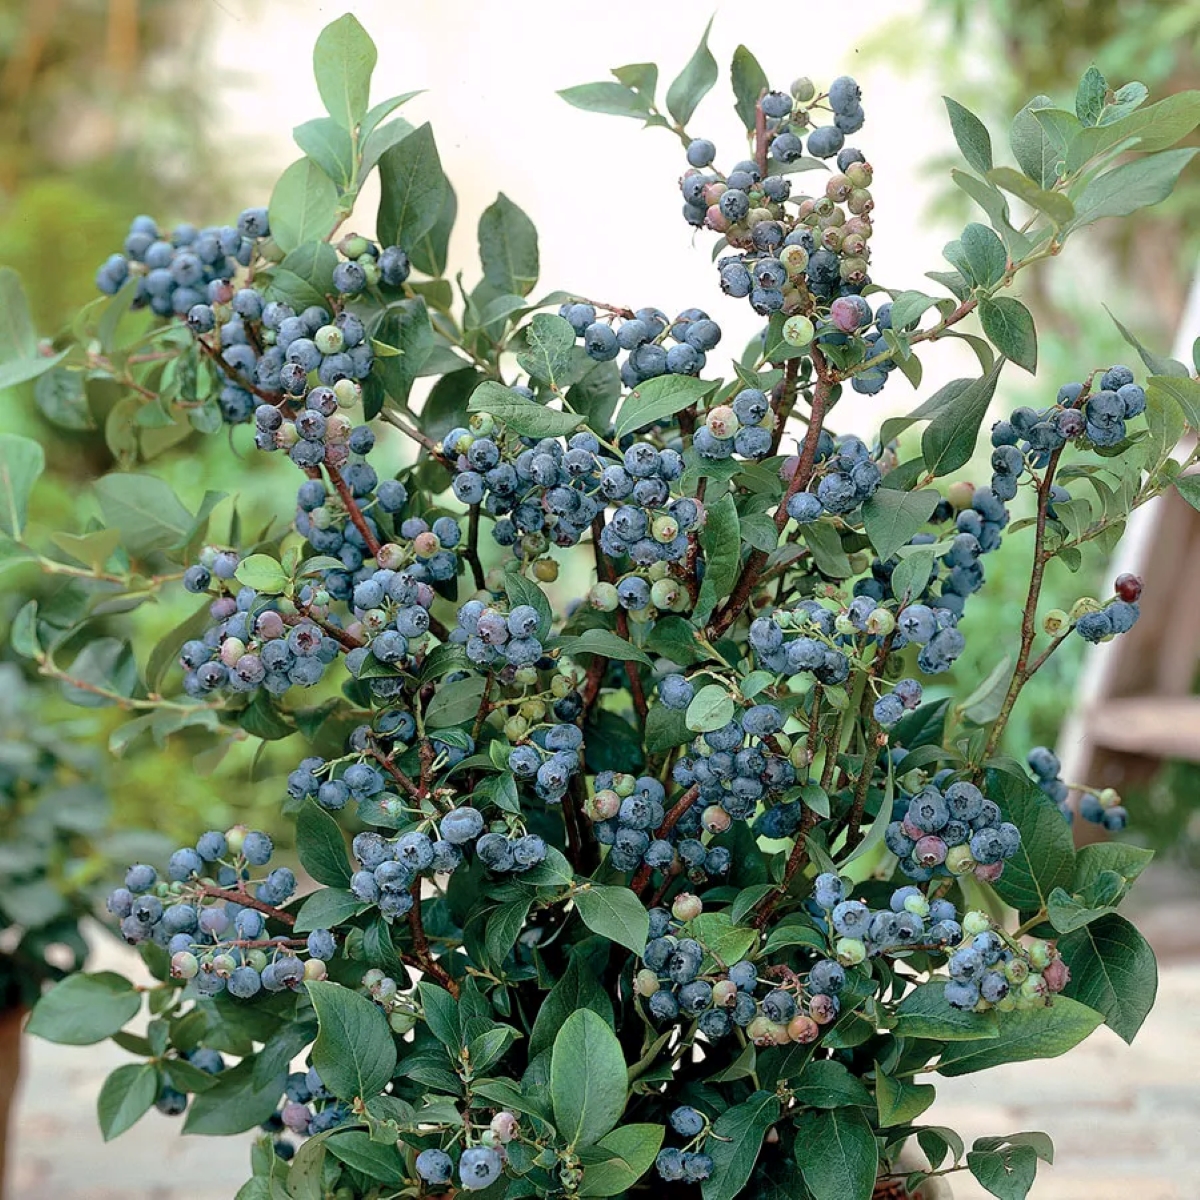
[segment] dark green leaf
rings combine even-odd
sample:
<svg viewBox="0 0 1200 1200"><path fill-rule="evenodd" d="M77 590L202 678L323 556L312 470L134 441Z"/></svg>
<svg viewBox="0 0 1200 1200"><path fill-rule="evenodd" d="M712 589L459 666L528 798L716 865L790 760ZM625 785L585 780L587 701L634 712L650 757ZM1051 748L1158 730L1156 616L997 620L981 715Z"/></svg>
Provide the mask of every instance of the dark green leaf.
<svg viewBox="0 0 1200 1200"><path fill-rule="evenodd" d="M719 386L719 382L702 380L691 376L667 374L646 381L630 392L622 404L615 419L615 435L618 439L643 427L661 420L697 403Z"/></svg>
<svg viewBox="0 0 1200 1200"><path fill-rule="evenodd" d="M1023 1145L1007 1146L1002 1150L991 1150L985 1151L974 1149L967 1154L966 1160L971 1173L982 1186L999 1200L1024 1200L1034 1182L1037 1166L1037 1156L1031 1147Z"/></svg>
<svg viewBox="0 0 1200 1200"><path fill-rule="evenodd" d="M593 1145L617 1124L624 1109L627 1089L625 1059L617 1037L604 1019L588 1008L569 1015L556 1035L551 1056L549 1086L556 1128L563 1141L571 1147Z"/></svg>
<svg viewBox="0 0 1200 1200"><path fill-rule="evenodd" d="M805 1067L798 1079L793 1082L797 1102L803 1106L818 1108L836 1108L849 1105L864 1107L873 1107L874 1101L866 1086L841 1063L831 1060L812 1060Z"/></svg>
<svg viewBox="0 0 1200 1200"><path fill-rule="evenodd" d="M374 1181L393 1185L406 1182L407 1172L403 1157L396 1146L382 1144L373 1140L367 1132L359 1130L346 1130L333 1133L324 1144L335 1157Z"/></svg>
<svg viewBox="0 0 1200 1200"><path fill-rule="evenodd" d="M702 1185L702 1200L733 1200L741 1193L752 1172L765 1136L780 1115L779 1100L772 1092L757 1091L744 1102L727 1109L718 1117L713 1127L713 1136L705 1147L715 1163L712 1174Z"/></svg>
<svg viewBox="0 0 1200 1200"><path fill-rule="evenodd" d="M228 1136L244 1132L266 1121L277 1109L287 1072L286 1067L270 1078L255 1080L253 1058L248 1058L222 1072L214 1086L195 1096L190 1106L183 1128L183 1133L213 1136Z"/></svg>
<svg viewBox="0 0 1200 1200"><path fill-rule="evenodd" d="M888 559L917 533L930 517L940 498L935 488L909 493L881 489L862 505L863 525L880 559Z"/></svg>
<svg viewBox="0 0 1200 1200"><path fill-rule="evenodd" d="M613 1025L613 1005L593 971L587 956L579 951L572 954L562 976L543 1001L535 1019L529 1045L529 1055L532 1059L551 1047L558 1030L571 1013L586 1008L596 1013L609 1024Z"/></svg>
<svg viewBox="0 0 1200 1200"><path fill-rule="evenodd" d="M445 989L423 981L418 983L422 1012L429 1029L442 1044L456 1054L461 1045L461 1036L458 1003Z"/></svg>
<svg viewBox="0 0 1200 1200"><path fill-rule="evenodd" d="M544 641L547 637L552 623L552 612L546 594L538 584L526 578L515 570L509 570L504 577L504 590L511 606L525 604L534 608L538 613L539 623L534 636Z"/></svg>
<svg viewBox="0 0 1200 1200"><path fill-rule="evenodd" d="M760 95L769 88L769 82L765 72L751 51L745 45L739 45L735 50L731 63L731 79L735 100L735 110L746 130L755 129L757 104Z"/></svg>
<svg viewBox="0 0 1200 1200"><path fill-rule="evenodd" d="M969 269L976 284L991 289L1003 278L1007 264L1007 256L1003 243L993 230L979 223L970 223L964 229L960 239Z"/></svg>
<svg viewBox="0 0 1200 1200"><path fill-rule="evenodd" d="M1004 1063L1060 1056L1086 1038L1104 1020L1100 1013L1063 995L1057 995L1049 1006L998 1014L999 1036L987 1039L949 1042L944 1050L937 1069L942 1075L955 1076L988 1069Z"/></svg>
<svg viewBox="0 0 1200 1200"><path fill-rule="evenodd" d="M374 1098L390 1080L396 1065L396 1048L383 1011L369 999L338 984L327 981L308 981L306 985L318 1018L320 1032L313 1046L312 1060L325 1085L340 1099Z"/></svg>
<svg viewBox="0 0 1200 1200"><path fill-rule="evenodd" d="M34 389L35 402L42 413L51 423L61 428L76 431L95 430L97 425L89 407L83 372L59 366L52 369L38 377Z"/></svg>
<svg viewBox="0 0 1200 1200"><path fill-rule="evenodd" d="M575 334L570 324L562 317L555 314L536 314L525 329L525 348L517 356L519 365L534 378L558 391L564 387L572 365L572 352L575 342Z"/></svg>
<svg viewBox="0 0 1200 1200"><path fill-rule="evenodd" d="M797 1119L796 1158L805 1182L815 1197L835 1197L839 1200L870 1200L878 1171L878 1151L874 1134L864 1114L858 1108L844 1108L825 1111L804 1111Z"/></svg>
<svg viewBox="0 0 1200 1200"><path fill-rule="evenodd" d="M1054 803L1035 784L1003 771L990 769L987 773L984 789L986 795L1000 806L1004 818L1017 826L1021 834L1021 845L1015 856L1006 861L1003 875L992 885L1005 902L1022 911L1043 911L1054 888L1070 886L1074 868L1074 850L1069 827Z"/></svg>
<svg viewBox="0 0 1200 1200"><path fill-rule="evenodd" d="M595 628L576 636L561 636L552 640L546 649L559 651L564 655L575 657L581 655L598 655L619 661L635 661L651 667L654 661L642 651L623 638L605 629Z"/></svg>
<svg viewBox="0 0 1200 1200"><path fill-rule="evenodd" d="M373 372L379 379L389 397L401 406L407 403L412 386L434 349L435 341L425 301L419 297L414 300L388 311L375 333L376 340L400 350L401 354L380 356L376 358Z"/></svg>
<svg viewBox="0 0 1200 1200"><path fill-rule="evenodd" d="M707 42L712 23L710 19L698 46L689 62L671 84L667 93L666 102L668 111L679 125L686 125L699 103L715 83L718 77L718 67L715 59L708 48Z"/></svg>
<svg viewBox="0 0 1200 1200"><path fill-rule="evenodd" d="M431 126L427 122L385 151L379 159L381 194L377 224L378 235L385 245L396 244L407 250L412 249L436 224L440 216L447 184L441 165Z"/></svg>
<svg viewBox="0 0 1200 1200"><path fill-rule="evenodd" d="M297 917L294 928L296 933L303 933L319 928L330 928L342 924L369 907L348 891L326 888L312 893L306 897Z"/></svg>
<svg viewBox="0 0 1200 1200"><path fill-rule="evenodd" d="M1106 1024L1130 1044L1154 1004L1157 988L1157 966L1154 953L1143 937L1128 921L1116 914L1108 914L1061 938L1057 945L1072 975L1064 993L1102 1014Z"/></svg>
<svg viewBox="0 0 1200 1200"><path fill-rule="evenodd" d="M739 518L733 496L727 493L708 509L704 529L701 536L706 568L692 619L698 622L706 621L718 604L730 594L738 577L742 542Z"/></svg>
<svg viewBox="0 0 1200 1200"><path fill-rule="evenodd" d="M133 1126L155 1102L159 1088L158 1069L151 1063L134 1063L119 1067L107 1076L101 1088L97 1102L99 1122L104 1141L110 1141Z"/></svg>
<svg viewBox="0 0 1200 1200"><path fill-rule="evenodd" d="M982 378L971 381L955 392L951 406L937 412L922 436L922 452L928 471L937 476L945 475L966 464L973 453L979 430L992 398L1004 360L999 360L990 372Z"/></svg>
<svg viewBox="0 0 1200 1200"><path fill-rule="evenodd" d="M311 800L307 800L296 818L296 846L302 865L316 881L333 888L344 888L349 885L351 874L343 835L337 821Z"/></svg>
<svg viewBox="0 0 1200 1200"><path fill-rule="evenodd" d="M1092 179L1075 200L1076 214L1068 228L1073 231L1105 217L1126 216L1142 208L1155 205L1171 195L1179 176L1198 151L1195 147L1166 151L1125 163Z"/></svg>
<svg viewBox="0 0 1200 1200"><path fill-rule="evenodd" d="M846 579L855 573L844 548L838 530L831 520L822 519L802 527L801 532L804 541L811 552L815 565L820 572L834 579Z"/></svg>
<svg viewBox="0 0 1200 1200"><path fill-rule="evenodd" d="M564 436L574 431L581 424L581 418L574 414L552 409L523 397L501 384L489 380L479 385L471 395L467 411L489 413L516 433L537 438Z"/></svg>
<svg viewBox="0 0 1200 1200"><path fill-rule="evenodd" d="M617 1128L596 1143L596 1150L602 1150L609 1155L604 1161L587 1165L578 1195L582 1198L616 1196L622 1194L651 1168L664 1139L665 1129L661 1124L630 1124Z"/></svg>
<svg viewBox="0 0 1200 1200"><path fill-rule="evenodd" d="M945 982L938 980L932 980L913 989L895 1009L898 1020L894 1031L896 1036L920 1038L941 1041L980 1040L998 1036L999 1030L995 1012L965 1012L950 1005L945 996Z"/></svg>
<svg viewBox="0 0 1200 1200"><path fill-rule="evenodd" d="M640 955L645 948L649 930L649 915L642 903L628 887L593 885L588 889L578 891L574 897L575 905L584 923L594 932Z"/></svg>
<svg viewBox="0 0 1200 1200"><path fill-rule="evenodd" d="M1036 372L1037 358L1037 344L1035 328L1031 313L1021 302L1011 297L981 298L979 309L979 316L985 333L989 339L1004 356L1031 373Z"/></svg>
<svg viewBox="0 0 1200 1200"><path fill-rule="evenodd" d="M1095 126L1099 121L1100 115L1104 108L1107 91L1107 83L1102 73L1092 64L1082 76L1077 89L1075 101L1075 113L1083 126Z"/></svg>
<svg viewBox="0 0 1200 1200"><path fill-rule="evenodd" d="M348 189L352 183L355 169L353 148L349 132L330 117L315 118L293 128L293 139L299 148L342 190Z"/></svg>
<svg viewBox="0 0 1200 1200"><path fill-rule="evenodd" d="M876 1096L878 1119L881 1126L901 1125L910 1123L927 1110L936 1098L936 1088L930 1084L916 1084L909 1079L892 1077L881 1070L877 1061L875 1069Z"/></svg>

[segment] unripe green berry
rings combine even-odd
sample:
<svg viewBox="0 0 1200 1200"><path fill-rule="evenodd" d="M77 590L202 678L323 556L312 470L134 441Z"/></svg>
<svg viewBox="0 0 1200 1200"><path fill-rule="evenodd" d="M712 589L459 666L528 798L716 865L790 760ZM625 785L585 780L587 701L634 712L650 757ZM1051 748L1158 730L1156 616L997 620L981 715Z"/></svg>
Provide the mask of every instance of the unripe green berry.
<svg viewBox="0 0 1200 1200"><path fill-rule="evenodd" d="M403 1036L412 1030L416 1024L416 1017L414 1013L400 1009L395 1009L388 1016L389 1026L395 1034Z"/></svg>
<svg viewBox="0 0 1200 1200"><path fill-rule="evenodd" d="M786 245L780 250L779 257L780 261L790 276L796 278L803 274L808 265L808 254L804 247L799 245Z"/></svg>
<svg viewBox="0 0 1200 1200"><path fill-rule="evenodd" d="M982 933L990 929L992 924L987 914L977 910L972 910L965 914L962 921L962 927L965 934L972 936Z"/></svg>
<svg viewBox="0 0 1200 1200"><path fill-rule="evenodd" d="M537 670L533 665L519 667L514 674L514 682L519 685L524 687L531 686L537 683L538 679Z"/></svg>
<svg viewBox="0 0 1200 1200"><path fill-rule="evenodd" d="M671 911L676 920L683 922L691 921L700 915L703 910L703 904L699 897L694 894L686 892L681 892L676 897L673 902Z"/></svg>
<svg viewBox="0 0 1200 1200"><path fill-rule="evenodd" d="M343 333L337 326L327 325L318 329L313 340L321 354L330 355L340 352L344 347L345 342Z"/></svg>
<svg viewBox="0 0 1200 1200"><path fill-rule="evenodd" d="M327 975L327 967L324 961L317 959L310 959L304 963L304 979L307 981L322 981L326 979Z"/></svg>
<svg viewBox="0 0 1200 1200"><path fill-rule="evenodd" d="M180 951L173 955L170 962L170 971L173 978L188 980L193 978L199 973L199 962L195 955L189 951Z"/></svg>
<svg viewBox="0 0 1200 1200"><path fill-rule="evenodd" d="M860 189L870 188L873 178L873 170L869 164L862 162L855 162L848 165L845 175L852 187Z"/></svg>
<svg viewBox="0 0 1200 1200"><path fill-rule="evenodd" d="M620 606L616 586L607 582L598 582L592 586L588 594L588 601L592 607L599 611L606 612L613 612Z"/></svg>
<svg viewBox="0 0 1200 1200"><path fill-rule="evenodd" d="M362 388L358 382L350 379L340 379L332 386L339 409L347 410L352 408L359 403L362 397Z"/></svg>
<svg viewBox="0 0 1200 1200"><path fill-rule="evenodd" d="M553 582L558 578L559 570L559 564L555 559L543 558L533 564L533 575L538 582Z"/></svg>
<svg viewBox="0 0 1200 1200"><path fill-rule="evenodd" d="M635 989L638 995L644 998L654 995L661 987L656 973L648 968L642 968L636 974L634 980Z"/></svg>
<svg viewBox="0 0 1200 1200"><path fill-rule="evenodd" d="M471 432L478 438L490 437L495 430L496 426L495 418L490 413L472 413L468 421L468 426Z"/></svg>
<svg viewBox="0 0 1200 1200"><path fill-rule="evenodd" d="M966 875L975 869L976 863L967 844L963 844L949 848L944 865L952 875Z"/></svg>
<svg viewBox="0 0 1200 1200"><path fill-rule="evenodd" d="M811 344L815 331L812 321L804 315L798 314L787 318L783 324L781 332L784 341L789 345L796 348L802 348Z"/></svg>
<svg viewBox="0 0 1200 1200"><path fill-rule="evenodd" d="M671 516L665 514L656 517L651 527L651 534L655 541L665 544L673 541L679 535L679 526L677 521Z"/></svg>
<svg viewBox="0 0 1200 1200"><path fill-rule="evenodd" d="M1059 608L1055 608L1048 611L1042 619L1042 629L1047 635L1056 636L1064 630L1070 623L1069 615L1063 610Z"/></svg>
<svg viewBox="0 0 1200 1200"><path fill-rule="evenodd" d="M1074 624L1084 615L1101 611L1103 607L1099 601L1092 597L1081 597L1072 605L1069 615L1070 621Z"/></svg>
<svg viewBox="0 0 1200 1200"><path fill-rule="evenodd" d="M1039 939L1030 942L1027 948L1027 953L1031 966L1039 971L1048 965L1052 956L1049 944Z"/></svg>
<svg viewBox="0 0 1200 1200"><path fill-rule="evenodd" d="M631 796L636 789L637 783L636 778L630 774L626 773L619 773L614 776L613 785L613 789L619 797L623 799Z"/></svg>
<svg viewBox="0 0 1200 1200"><path fill-rule="evenodd" d="M810 102L816 97L816 89L811 79L807 77L799 77L791 83L790 90L795 100L804 105Z"/></svg>
<svg viewBox="0 0 1200 1200"><path fill-rule="evenodd" d="M670 610L678 605L683 595L683 589L675 579L661 579L654 582L651 588L651 602L657 609Z"/></svg>
<svg viewBox="0 0 1200 1200"><path fill-rule="evenodd" d="M860 939L845 937L840 937L835 944L835 954L839 962L845 966L852 966L857 965L865 961L867 955L865 943Z"/></svg>
<svg viewBox="0 0 1200 1200"><path fill-rule="evenodd" d="M895 618L891 611L883 608L876 608L869 614L866 624L868 633L878 637L885 637L895 629Z"/></svg>

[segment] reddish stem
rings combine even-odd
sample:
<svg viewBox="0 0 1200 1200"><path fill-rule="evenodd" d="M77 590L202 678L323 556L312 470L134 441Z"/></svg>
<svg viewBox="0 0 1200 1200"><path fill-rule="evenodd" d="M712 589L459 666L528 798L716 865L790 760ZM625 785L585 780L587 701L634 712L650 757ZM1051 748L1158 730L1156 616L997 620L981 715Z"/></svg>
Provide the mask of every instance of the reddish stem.
<svg viewBox="0 0 1200 1200"><path fill-rule="evenodd" d="M325 469L332 484L337 492L350 519L358 530L372 556L377 555L381 544L368 525L360 508L339 470L331 464L327 463Z"/></svg>

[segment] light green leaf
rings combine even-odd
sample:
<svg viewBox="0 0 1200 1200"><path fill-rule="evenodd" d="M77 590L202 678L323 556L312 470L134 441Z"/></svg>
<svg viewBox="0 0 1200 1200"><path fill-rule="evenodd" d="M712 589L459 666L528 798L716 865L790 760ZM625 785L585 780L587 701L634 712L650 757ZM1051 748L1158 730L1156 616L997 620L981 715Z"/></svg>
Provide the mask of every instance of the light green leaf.
<svg viewBox="0 0 1200 1200"><path fill-rule="evenodd" d="M11 434L0 434L0 530L17 539L22 536L27 518L29 502L34 486L44 470L45 462L43 448L34 440Z"/></svg>
<svg viewBox="0 0 1200 1200"><path fill-rule="evenodd" d="M689 62L671 84L667 93L666 102L668 111L679 125L686 125L699 103L715 83L718 77L718 69L716 61L708 48L707 42L712 23L710 19L698 46Z"/></svg>
<svg viewBox="0 0 1200 1200"><path fill-rule="evenodd" d="M649 930L649 914L634 892L625 887L593 885L589 888L579 890L574 896L574 903L584 923L594 932L640 955L645 948Z"/></svg>
<svg viewBox="0 0 1200 1200"><path fill-rule="evenodd" d="M313 56L314 74L320 95L327 112L340 126L349 131L355 128L367 113L371 76L377 61L377 52L373 41L353 14L348 13L324 27L316 41Z"/></svg>
<svg viewBox="0 0 1200 1200"><path fill-rule="evenodd" d="M1166 151L1124 163L1092 179L1075 199L1076 215L1067 228L1073 231L1105 217L1120 217L1159 203L1171 194L1180 175L1198 151L1195 147Z"/></svg>
<svg viewBox="0 0 1200 1200"><path fill-rule="evenodd" d="M158 1069L152 1063L131 1063L117 1068L107 1076L99 1092L97 1104L99 1125L105 1142L112 1140L133 1126L155 1102L159 1089Z"/></svg>
<svg viewBox="0 0 1200 1200"><path fill-rule="evenodd" d="M1094 126L1098 123L1105 104L1107 85L1105 78L1095 65L1090 65L1084 74L1078 86L1075 99L1075 112L1082 126Z"/></svg>
<svg viewBox="0 0 1200 1200"><path fill-rule="evenodd" d="M295 162L284 171L275 186L270 199L269 214L272 238L285 253L295 250L302 244L321 241L329 234L336 220L338 203L337 186L313 159L303 158Z"/></svg>
<svg viewBox="0 0 1200 1200"><path fill-rule="evenodd" d="M592 83L578 85L558 91L559 96L574 107L585 111L644 119L651 115L648 101L631 88L615 81L599 81Z"/></svg>
<svg viewBox="0 0 1200 1200"><path fill-rule="evenodd" d="M983 122L966 107L945 95L943 99L948 112L952 130L960 151L969 165L980 174L985 174L991 169L993 160L990 136Z"/></svg>
<svg viewBox="0 0 1200 1200"><path fill-rule="evenodd" d="M259 592L269 595L279 595L285 591L289 582L288 577L281 564L269 555L263 554L253 554L242 560L235 572L235 578L238 582Z"/></svg>
<svg viewBox="0 0 1200 1200"><path fill-rule="evenodd" d="M575 342L575 334L570 324L561 316L541 313L533 316L528 326L524 328L525 348L517 356L518 363L529 375L559 391L564 386L572 364L572 352Z"/></svg>
<svg viewBox="0 0 1200 1200"><path fill-rule="evenodd" d="M1058 179L1058 166L1063 157L1040 123L1033 114L1033 110L1053 107L1052 99L1044 95L1037 95L1022 108L1014 118L1010 133L1010 143L1014 156L1022 170L1040 188L1049 189Z"/></svg>
<svg viewBox="0 0 1200 1200"><path fill-rule="evenodd" d="M701 537L706 571L691 619L697 622L705 622L718 604L730 594L739 575L742 540L739 517L733 496L727 493L708 508L705 525Z"/></svg>
<svg viewBox="0 0 1200 1200"><path fill-rule="evenodd" d="M1063 192L1040 188L1025 176L1009 167L996 167L986 174L990 182L1014 195L1037 210L1045 213L1058 226L1065 226L1075 215L1074 205Z"/></svg>
<svg viewBox="0 0 1200 1200"><path fill-rule="evenodd" d="M120 473L113 473L98 479L94 485L105 525L120 530L123 545L132 558L140 558L154 551L174 548L182 545L190 535L193 523L193 516L182 504L166 481L154 476Z"/></svg>
<svg viewBox="0 0 1200 1200"><path fill-rule="evenodd" d="M605 1151L609 1156L604 1161L586 1165L583 1180L578 1193L581 1198L618 1196L629 1189L651 1168L664 1139L665 1129L661 1124L631 1124L617 1128L596 1143L596 1149Z"/></svg>
<svg viewBox="0 0 1200 1200"><path fill-rule="evenodd" d="M734 699L721 684L709 684L697 690L686 711L686 722L689 729L696 733L711 732L721 728L734 718Z"/></svg>
<svg viewBox="0 0 1200 1200"><path fill-rule="evenodd" d="M706 381L691 376L667 374L647 380L631 391L622 404L615 417L615 437L619 439L645 426L659 421L695 404L719 387L719 381Z"/></svg>
<svg viewBox="0 0 1200 1200"><path fill-rule="evenodd" d="M567 656L574 657L585 654L598 655L618 661L634 661L653 667L653 660L641 650L627 640L608 630L596 628L577 636L561 636L554 639L548 644L547 649L556 650Z"/></svg>
<svg viewBox="0 0 1200 1200"><path fill-rule="evenodd" d="M299 148L341 189L345 190L352 184L355 169L353 148L349 132L330 117L321 117L304 123L293 128L293 139Z"/></svg>
<svg viewBox="0 0 1200 1200"><path fill-rule="evenodd" d="M485 280L503 293L524 297L528 295L536 283L539 272L539 254L536 228L526 214L504 194L500 193L495 201L481 214L478 230L479 252Z"/></svg>
<svg viewBox="0 0 1200 1200"><path fill-rule="evenodd" d="M570 1014L555 1037L551 1056L549 1087L556 1129L563 1141L571 1148L595 1144L617 1124L625 1107L627 1089L625 1060L619 1041L607 1023L589 1008Z"/></svg>
<svg viewBox="0 0 1200 1200"><path fill-rule="evenodd" d="M535 437L551 437L564 436L574 431L582 423L579 416L553 409L527 399L501 384L490 380L482 383L471 395L467 406L469 412L487 412L518 434Z"/></svg>
<svg viewBox="0 0 1200 1200"><path fill-rule="evenodd" d="M26 1032L60 1044L73 1045L88 1045L100 1042L118 1032L141 1008L141 996L127 979L112 972L70 975L45 993L38 1002L26 1026Z"/></svg>

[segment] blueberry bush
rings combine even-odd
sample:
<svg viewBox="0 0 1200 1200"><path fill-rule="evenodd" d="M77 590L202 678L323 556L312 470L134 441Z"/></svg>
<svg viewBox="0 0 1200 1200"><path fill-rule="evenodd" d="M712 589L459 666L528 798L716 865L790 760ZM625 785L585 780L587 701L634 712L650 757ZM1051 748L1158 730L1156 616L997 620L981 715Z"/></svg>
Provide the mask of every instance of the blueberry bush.
<svg viewBox="0 0 1200 1200"><path fill-rule="evenodd" d="M1079 361L1078 376L991 425L991 479L963 480L1004 368L1036 371L1037 332L1014 286L1091 223L1136 212L1166 197L1196 151L1170 148L1200 122L1200 92L1146 101L1089 70L1071 108L1040 102L1020 110L1008 135L1015 166L998 163L985 125L952 99L946 109L965 164L953 173L987 220L967 224L923 289L887 287L870 275L877 181L863 149L864 99L849 76L774 90L749 50L738 47L730 77L747 144L728 155L686 127L720 73L705 38L660 101L657 67L638 63L562 94L578 109L636 118L679 138L683 235L711 241L720 298L670 317L636 295L608 304L566 292L538 295L534 225L504 194L480 218L478 282L447 273L456 202L430 129L394 116L407 94L369 105L375 46L351 15L321 33L313 63L326 113L294 130L304 156L230 226L165 228L141 215L95 277L101 295L54 341L38 342L9 275L4 373L81 404L95 384L120 387L132 425L225 433L251 472L263 454L295 464L295 488L270 526L209 536L216 494L182 500L157 476L131 469L102 477L77 526L44 542L28 514L42 459L33 441L0 440L5 554L72 579L75 607L23 607L14 647L77 700L125 711L116 741L226 732L295 746L281 806L295 822L298 863L287 864L261 829L205 830L163 862L135 862L107 901L113 923L142 956L154 982L79 972L46 992L30 1031L76 1045L113 1038L134 1057L103 1084L98 1118L113 1138L155 1106L198 1135L261 1130L240 1200L461 1195L498 1198L667 1194L853 1200L917 1190L927 1178L967 1170L1001 1200L1024 1197L1054 1147L1040 1132L963 1139L923 1120L941 1077L1067 1052L1103 1023L1130 1042L1154 1002L1154 954L1117 908L1150 855L1114 840L1073 849L1073 813L1119 833L1128 818L1118 796L1069 780L1045 746L1018 761L998 749L1023 687L1064 642L1107 642L1137 621L1141 580L1129 575L1065 611L1040 604L1045 572L1078 569L1084 544L1114 545L1128 512L1170 487L1200 506L1200 487L1171 452L1200 416L1193 369L1130 341L1137 367ZM959 622L1004 536L1026 543L1029 579L1019 639L963 697L943 682L965 645ZM837 408L922 383L922 357L947 338L964 341L980 363L865 439L836 434ZM121 636L122 613L171 589L201 596L199 609L146 657ZM719 309L748 303L762 333L721 360ZM370 174L381 188L373 238L345 231Z"/></svg>

